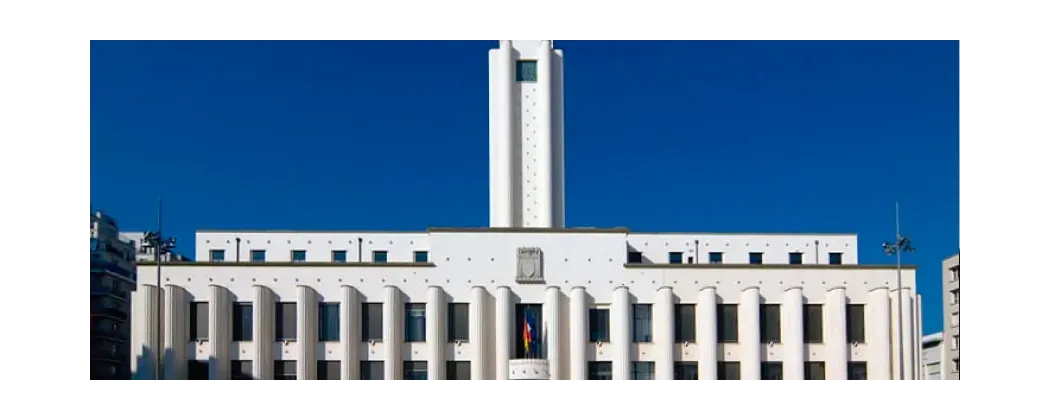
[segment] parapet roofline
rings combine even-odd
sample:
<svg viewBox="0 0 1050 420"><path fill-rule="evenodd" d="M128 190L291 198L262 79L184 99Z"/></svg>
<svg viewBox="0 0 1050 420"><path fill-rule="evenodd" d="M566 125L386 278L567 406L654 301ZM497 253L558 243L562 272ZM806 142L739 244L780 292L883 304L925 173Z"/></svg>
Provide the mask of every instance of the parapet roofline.
<svg viewBox="0 0 1050 420"><path fill-rule="evenodd" d="M857 236L857 233L825 233L803 232L658 232L631 231L628 227L613 227L609 228L587 227L557 228L499 227L430 227L423 231L415 230L360 230L338 229L300 229L296 230L286 229L198 229L195 233L270 233L293 234L297 233L380 234L412 234L435 233L608 233L644 235L701 235L736 236Z"/></svg>
<svg viewBox="0 0 1050 420"><path fill-rule="evenodd" d="M622 266L628 269L705 269L709 270L730 269L745 269L766 270L789 269L848 270L896 270L896 265L876 264L838 265L820 264L803 264L799 265L781 264L765 264L761 265L743 264L636 264L627 263ZM276 262L254 262L244 261L240 262L228 261L219 262L205 261L163 261L162 266L210 266L233 267L326 267L337 268L360 267L392 268L403 267L437 267L436 263L392 262L383 263L371 262L292 262L288 261ZM155 261L136 261L136 266L156 266ZM917 265L902 265L901 270L917 270Z"/></svg>

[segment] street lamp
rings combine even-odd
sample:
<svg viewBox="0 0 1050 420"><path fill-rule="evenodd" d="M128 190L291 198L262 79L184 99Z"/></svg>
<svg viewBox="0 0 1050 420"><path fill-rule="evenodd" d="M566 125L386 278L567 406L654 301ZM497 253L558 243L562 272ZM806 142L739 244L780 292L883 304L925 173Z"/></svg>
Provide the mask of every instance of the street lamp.
<svg viewBox="0 0 1050 420"><path fill-rule="evenodd" d="M166 238L162 236L162 210L161 203L158 203L158 226L156 231L145 232L140 248L141 253L153 253L157 274L156 284L158 303L158 308L161 307L160 303L162 286L161 281L161 259L163 255L170 254L172 250L176 247L176 239L173 237ZM157 335L155 362L155 380L160 380L161 376L163 344L163 315L158 312L156 329Z"/></svg>
<svg viewBox="0 0 1050 420"><path fill-rule="evenodd" d="M898 306L897 317L897 360L899 364L898 375L899 380L904 380L905 367L903 357L904 350L903 335L903 308L902 285L902 270L901 265L902 257L902 253L916 251L911 245L911 239L902 235L900 229L899 202L895 204L895 222L896 238L895 242L884 242L882 245L883 251L888 255L896 255L896 289Z"/></svg>

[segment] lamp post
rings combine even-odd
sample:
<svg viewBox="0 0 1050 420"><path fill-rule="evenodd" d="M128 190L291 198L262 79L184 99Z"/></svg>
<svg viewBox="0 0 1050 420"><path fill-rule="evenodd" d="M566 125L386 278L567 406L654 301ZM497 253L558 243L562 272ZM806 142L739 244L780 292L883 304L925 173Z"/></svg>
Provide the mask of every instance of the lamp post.
<svg viewBox="0 0 1050 420"><path fill-rule="evenodd" d="M161 307L160 303L162 286L161 281L161 273L162 267L161 260L163 255L168 254L176 247L176 239L173 237L166 238L162 236L162 203L158 201L158 225L156 231L145 232L140 249L144 253L148 253L152 251L156 266L157 276L156 283L158 303L157 307ZM154 380L160 380L161 376L163 345L163 317L158 309L156 330L157 336L156 347Z"/></svg>
<svg viewBox="0 0 1050 420"><path fill-rule="evenodd" d="M898 372L898 379L903 381L905 370L903 355L904 351L903 334L903 307L902 282L902 253L915 251L912 247L910 238L902 235L900 227L899 206L899 202L895 204L895 224L896 238L895 242L884 242L882 245L883 251L888 255L896 255L896 290L898 306L897 311L897 360L899 365Z"/></svg>

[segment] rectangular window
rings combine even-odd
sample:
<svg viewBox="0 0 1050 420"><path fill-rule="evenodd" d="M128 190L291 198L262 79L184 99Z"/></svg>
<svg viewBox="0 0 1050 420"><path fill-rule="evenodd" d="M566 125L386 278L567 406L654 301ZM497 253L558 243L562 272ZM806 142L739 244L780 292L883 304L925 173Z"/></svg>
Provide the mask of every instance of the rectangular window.
<svg viewBox="0 0 1050 420"><path fill-rule="evenodd" d="M252 341L253 333L253 307L251 302L238 302L233 304L233 341L242 342Z"/></svg>
<svg viewBox="0 0 1050 420"><path fill-rule="evenodd" d="M753 253L749 253L749 264L754 265L759 265L763 264L763 254L759 252L751 252Z"/></svg>
<svg viewBox="0 0 1050 420"><path fill-rule="evenodd" d="M587 380L612 380L612 362L596 362L592 361L588 362L587 371Z"/></svg>
<svg viewBox="0 0 1050 420"><path fill-rule="evenodd" d="M537 60L518 60L516 63L516 82L536 82L538 77Z"/></svg>
<svg viewBox="0 0 1050 420"><path fill-rule="evenodd" d="M652 342L652 304L633 304L633 328L632 330L634 342Z"/></svg>
<svg viewBox="0 0 1050 420"><path fill-rule="evenodd" d="M306 260L306 251L304 250L292 250L291 253L291 261L294 262L305 262Z"/></svg>
<svg viewBox="0 0 1050 420"><path fill-rule="evenodd" d="M318 339L322 342L336 342L340 341L340 316L339 312L340 304L337 302L320 302L318 310Z"/></svg>
<svg viewBox="0 0 1050 420"><path fill-rule="evenodd" d="M591 308L589 311L589 342L598 342L609 343L609 324L610 322L608 309L603 309Z"/></svg>
<svg viewBox="0 0 1050 420"><path fill-rule="evenodd" d="M825 380L825 362L805 362L804 369L804 380Z"/></svg>
<svg viewBox="0 0 1050 420"><path fill-rule="evenodd" d="M866 362L848 362L848 380L867 380L867 366Z"/></svg>
<svg viewBox="0 0 1050 420"><path fill-rule="evenodd" d="M760 321L761 328L760 335L761 342L766 343L779 343L781 340L781 329L780 304L761 304Z"/></svg>
<svg viewBox="0 0 1050 420"><path fill-rule="evenodd" d="M688 259L688 264L694 264L694 258L693 256L689 256Z"/></svg>
<svg viewBox="0 0 1050 420"><path fill-rule="evenodd" d="M274 380L297 380L297 361L282 361L274 361Z"/></svg>
<svg viewBox="0 0 1050 420"><path fill-rule="evenodd" d="M383 338L383 312L382 303L362 303L361 314L361 319L362 341L367 342L371 340L381 342Z"/></svg>
<svg viewBox="0 0 1050 420"><path fill-rule="evenodd" d="M718 311L717 328L718 341L724 343L734 343L738 341L737 304L718 304Z"/></svg>
<svg viewBox="0 0 1050 420"><path fill-rule="evenodd" d="M275 339L278 341L295 341L297 337L297 312L296 303L292 302L279 302L275 304Z"/></svg>
<svg viewBox="0 0 1050 420"><path fill-rule="evenodd" d="M954 327L960 326L960 314L958 313L953 313L950 318L951 326Z"/></svg>
<svg viewBox="0 0 1050 420"><path fill-rule="evenodd" d="M542 328L544 324L541 304L516 304L515 309L515 333L513 337L515 344L515 358L523 359L528 358L545 358L546 354L543 341ZM530 331L527 350L525 345L526 325L528 325L528 331Z"/></svg>
<svg viewBox="0 0 1050 420"><path fill-rule="evenodd" d="M189 337L191 341L206 341L209 337L209 306L208 302L191 302L190 307Z"/></svg>
<svg viewBox="0 0 1050 420"><path fill-rule="evenodd" d="M761 362L761 380L783 380L783 367L781 362Z"/></svg>
<svg viewBox="0 0 1050 420"><path fill-rule="evenodd" d="M384 361L360 361L360 376L361 380L384 380Z"/></svg>
<svg viewBox="0 0 1050 420"><path fill-rule="evenodd" d="M470 361L446 361L446 380L470 380L471 376Z"/></svg>
<svg viewBox="0 0 1050 420"><path fill-rule="evenodd" d="M668 259L670 264L682 264L683 260L683 253L681 252L670 252L669 255Z"/></svg>
<svg viewBox="0 0 1050 420"><path fill-rule="evenodd" d="M347 263L347 251L343 250L334 250L331 254L332 262L337 263Z"/></svg>
<svg viewBox="0 0 1050 420"><path fill-rule="evenodd" d="M209 260L212 262L222 262L224 261L225 251L223 250L210 250L209 256Z"/></svg>
<svg viewBox="0 0 1050 420"><path fill-rule="evenodd" d="M789 264L794 265L801 265L803 262L803 254L799 252L793 252L789 253Z"/></svg>
<svg viewBox="0 0 1050 420"><path fill-rule="evenodd" d="M405 303L405 342L426 342L426 305L421 303Z"/></svg>
<svg viewBox="0 0 1050 420"><path fill-rule="evenodd" d="M709 257L709 263L712 264L722 264L723 262L723 253L721 252L710 252L708 253Z"/></svg>
<svg viewBox="0 0 1050 420"><path fill-rule="evenodd" d="M822 316L822 305L818 304L806 304L804 307L803 317L804 329L804 342L809 343L821 343L823 339L822 335L823 331Z"/></svg>
<svg viewBox="0 0 1050 420"><path fill-rule="evenodd" d="M231 360L231 380L254 380L253 369L253 362L248 360Z"/></svg>
<svg viewBox="0 0 1050 420"><path fill-rule="evenodd" d="M427 361L404 361L403 370L403 380L428 380L427 371Z"/></svg>
<svg viewBox="0 0 1050 420"><path fill-rule="evenodd" d="M718 362L718 380L741 380L740 367L740 362Z"/></svg>
<svg viewBox="0 0 1050 420"><path fill-rule="evenodd" d="M428 251L414 251L413 255L414 261L414 262L419 263L427 263L428 261Z"/></svg>
<svg viewBox="0 0 1050 420"><path fill-rule="evenodd" d="M375 250L377 251L373 251L373 262L376 263L386 263L387 261L387 251L379 250Z"/></svg>
<svg viewBox="0 0 1050 420"><path fill-rule="evenodd" d="M675 342L696 342L696 332L695 305L691 304L676 304L674 308L675 310L674 316Z"/></svg>
<svg viewBox="0 0 1050 420"><path fill-rule="evenodd" d="M847 307L847 338L848 342L865 343L865 319L864 315L865 311L865 306L862 304L849 304Z"/></svg>
<svg viewBox="0 0 1050 420"><path fill-rule="evenodd" d="M698 380L698 362L674 362L674 380Z"/></svg>
<svg viewBox="0 0 1050 420"><path fill-rule="evenodd" d="M959 350L960 348L960 336L958 335L953 335L952 338L952 349L955 350Z"/></svg>
<svg viewBox="0 0 1050 420"><path fill-rule="evenodd" d="M465 342L469 341L469 304L465 303L448 303L447 333L448 341L453 342L460 341Z"/></svg>
<svg viewBox="0 0 1050 420"><path fill-rule="evenodd" d="M829 264L832 265L842 265L842 253L838 252L831 252L833 253L829 253Z"/></svg>
<svg viewBox="0 0 1050 420"><path fill-rule="evenodd" d="M209 380L209 362L206 360L189 360L187 372L189 380Z"/></svg>
<svg viewBox="0 0 1050 420"><path fill-rule="evenodd" d="M640 361L640 362L631 362L631 380L655 380L655 363L653 362Z"/></svg>
<svg viewBox="0 0 1050 420"><path fill-rule="evenodd" d="M950 304L959 304L960 302L960 290L952 290L950 293Z"/></svg>
<svg viewBox="0 0 1050 420"><path fill-rule="evenodd" d="M250 259L252 263L261 263L266 261L266 250L250 250Z"/></svg>
<svg viewBox="0 0 1050 420"><path fill-rule="evenodd" d="M629 251L628 254L628 263L631 264L641 264L643 261L642 253L637 251Z"/></svg>
<svg viewBox="0 0 1050 420"><path fill-rule="evenodd" d="M324 361L318 360L316 371L317 380L337 380L341 379L340 361Z"/></svg>

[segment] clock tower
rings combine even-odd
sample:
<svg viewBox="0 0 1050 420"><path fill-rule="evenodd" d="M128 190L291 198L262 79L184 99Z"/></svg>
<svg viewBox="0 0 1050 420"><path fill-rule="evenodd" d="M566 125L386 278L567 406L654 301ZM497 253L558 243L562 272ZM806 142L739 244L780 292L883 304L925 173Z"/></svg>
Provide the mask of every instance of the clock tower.
<svg viewBox="0 0 1050 420"><path fill-rule="evenodd" d="M499 48L489 51L489 73L490 227L559 228L565 227L563 90L563 52L553 48L553 41L499 41Z"/></svg>

